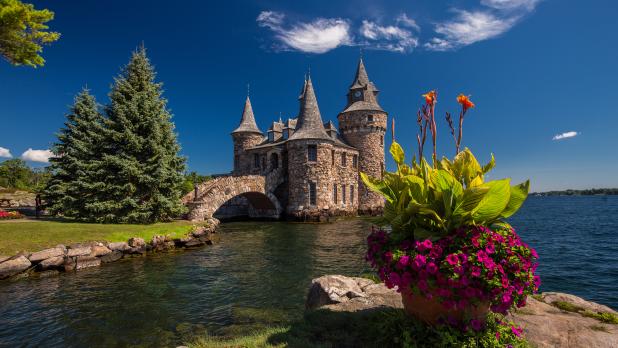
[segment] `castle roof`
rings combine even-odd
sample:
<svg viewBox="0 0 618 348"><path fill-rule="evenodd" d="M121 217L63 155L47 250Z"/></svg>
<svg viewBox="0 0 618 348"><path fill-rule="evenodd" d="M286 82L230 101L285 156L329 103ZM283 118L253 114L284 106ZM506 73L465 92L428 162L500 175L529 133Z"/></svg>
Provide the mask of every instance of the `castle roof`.
<svg viewBox="0 0 618 348"><path fill-rule="evenodd" d="M348 104L342 113L361 110L374 111L379 111L384 112L377 100L377 95L379 91L369 79L363 60L360 57L355 77L349 89L348 96ZM361 100L352 97L358 90L363 90L363 99Z"/></svg>
<svg viewBox="0 0 618 348"><path fill-rule="evenodd" d="M263 134L259 129L256 123L249 96L247 96L244 107L242 115L240 125L231 133L256 133Z"/></svg>
<svg viewBox="0 0 618 348"><path fill-rule="evenodd" d="M364 87L370 83L362 58L360 58L356 73L355 78L353 82L350 87L350 89L355 89Z"/></svg>
<svg viewBox="0 0 618 348"><path fill-rule="evenodd" d="M305 82L300 98L300 110L296 129L293 135L289 138L290 140L307 139L325 139L330 140L332 139L325 131L312 83L310 76Z"/></svg>

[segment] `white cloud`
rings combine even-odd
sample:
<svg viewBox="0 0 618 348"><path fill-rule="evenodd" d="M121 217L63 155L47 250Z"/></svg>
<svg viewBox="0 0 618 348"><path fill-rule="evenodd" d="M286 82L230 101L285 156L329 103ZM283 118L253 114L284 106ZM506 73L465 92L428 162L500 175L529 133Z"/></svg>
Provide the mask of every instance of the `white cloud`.
<svg viewBox="0 0 618 348"><path fill-rule="evenodd" d="M368 41L363 43L370 48L401 52L409 51L418 46L418 39L408 30L401 27L393 26L382 26L364 19L360 28L360 33Z"/></svg>
<svg viewBox="0 0 618 348"><path fill-rule="evenodd" d="M463 10L454 10L457 14L456 18L450 21L440 23L436 24L434 29L436 33L441 35L441 37L434 37L424 45L427 49L437 51L443 51L455 49L498 36L507 31L515 24L520 17L516 16L508 17L504 18L487 11L476 11L472 12Z"/></svg>
<svg viewBox="0 0 618 348"><path fill-rule="evenodd" d="M418 31L420 31L420 27L415 20L410 18L404 13L401 13L396 19L396 23L405 26L412 28Z"/></svg>
<svg viewBox="0 0 618 348"><path fill-rule="evenodd" d="M481 4L493 8L501 10L506 10L521 9L523 8L529 10L533 10L539 2L541 0L481 0Z"/></svg>
<svg viewBox="0 0 618 348"><path fill-rule="evenodd" d="M47 163L49 162L49 158L53 156L53 153L49 150L34 150L30 148L22 154L21 157L23 160L35 162Z"/></svg>
<svg viewBox="0 0 618 348"><path fill-rule="evenodd" d="M352 45L352 40L350 33L350 25L348 21L343 19L337 18L329 19L319 18L307 23L297 23L289 27L284 26L284 14L272 11L264 11L259 14L256 20L260 26L268 28L274 32L276 37L282 45L281 49L295 50L312 53L324 53L343 45Z"/></svg>
<svg viewBox="0 0 618 348"><path fill-rule="evenodd" d="M6 148L0 147L0 158L11 158L13 157L11 153L10 154L10 150Z"/></svg>
<svg viewBox="0 0 618 348"><path fill-rule="evenodd" d="M579 133L574 131L570 131L560 134L556 135L551 139L554 140L558 140L570 138L577 136Z"/></svg>

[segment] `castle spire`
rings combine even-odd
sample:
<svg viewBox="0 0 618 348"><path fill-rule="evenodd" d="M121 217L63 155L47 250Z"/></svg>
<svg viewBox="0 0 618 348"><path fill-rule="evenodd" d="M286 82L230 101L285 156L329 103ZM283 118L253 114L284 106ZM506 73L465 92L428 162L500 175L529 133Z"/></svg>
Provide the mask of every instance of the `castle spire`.
<svg viewBox="0 0 618 348"><path fill-rule="evenodd" d="M300 100L300 110L296 130L289 140L298 139L330 139L324 128L316 97L310 75L306 80Z"/></svg>
<svg viewBox="0 0 618 348"><path fill-rule="evenodd" d="M256 123L249 96L247 95L242 115L240 125L231 133L242 133L240 132L249 133L256 133L263 134L259 129Z"/></svg>
<svg viewBox="0 0 618 348"><path fill-rule="evenodd" d="M358 64L356 73L355 78L350 88L351 89L361 88L366 86L370 82L365 68L362 56L359 58L359 62Z"/></svg>

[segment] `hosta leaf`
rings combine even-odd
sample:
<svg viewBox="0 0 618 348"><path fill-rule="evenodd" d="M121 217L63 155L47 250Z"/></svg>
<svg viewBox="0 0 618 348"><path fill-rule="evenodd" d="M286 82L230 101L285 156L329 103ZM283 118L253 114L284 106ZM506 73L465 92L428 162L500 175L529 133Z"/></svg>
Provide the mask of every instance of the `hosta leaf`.
<svg viewBox="0 0 618 348"><path fill-rule="evenodd" d="M510 199L506 207L502 212L500 216L504 218L507 218L511 216L516 212L517 212L527 197L529 190L529 179L525 182L511 187L511 192Z"/></svg>
<svg viewBox="0 0 618 348"><path fill-rule="evenodd" d="M488 182L483 185L490 188L472 212L471 216L475 223L479 223L490 222L498 218L507 205L510 199L510 179L504 179Z"/></svg>
<svg viewBox="0 0 618 348"><path fill-rule="evenodd" d="M393 142L390 148L390 152L393 158L397 164L403 164L405 159L405 157L404 152L402 148L397 142Z"/></svg>

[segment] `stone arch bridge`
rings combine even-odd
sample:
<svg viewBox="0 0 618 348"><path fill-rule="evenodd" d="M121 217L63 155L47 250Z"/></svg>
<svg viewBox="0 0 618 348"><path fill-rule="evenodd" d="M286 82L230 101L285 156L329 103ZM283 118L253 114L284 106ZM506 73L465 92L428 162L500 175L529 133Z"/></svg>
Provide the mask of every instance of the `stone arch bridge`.
<svg viewBox="0 0 618 348"><path fill-rule="evenodd" d="M226 203L237 197L244 197L250 204L253 215L261 217L272 218L279 218L283 212L281 204L274 194L274 190L282 183L281 174L277 169L265 176L263 175L248 175L238 176L230 175L217 177L211 180L197 186L195 191L190 193L183 197L182 201L189 209L188 218L192 221L202 221L211 217Z"/></svg>

